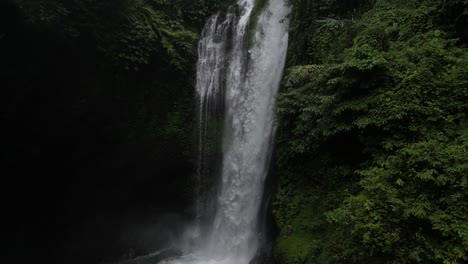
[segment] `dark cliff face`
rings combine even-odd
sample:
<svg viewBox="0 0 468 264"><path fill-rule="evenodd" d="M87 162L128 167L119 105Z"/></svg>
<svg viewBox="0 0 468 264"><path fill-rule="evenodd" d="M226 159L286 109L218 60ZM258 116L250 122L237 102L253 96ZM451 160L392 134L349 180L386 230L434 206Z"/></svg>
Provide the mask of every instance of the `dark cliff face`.
<svg viewBox="0 0 468 264"><path fill-rule="evenodd" d="M96 47L94 38L83 33L79 38L71 39L52 29L36 27L27 21L15 5L1 3L0 8L0 71L2 92L1 101L1 151L3 199L6 204L2 214L6 220L8 259L13 259L15 263L41 262L54 263L96 263L117 258L125 254L142 254L166 244L176 231L175 226L186 218L191 203L192 154L192 124L194 111L191 64L185 73L178 72L163 63L153 63L138 72L117 71Z"/></svg>

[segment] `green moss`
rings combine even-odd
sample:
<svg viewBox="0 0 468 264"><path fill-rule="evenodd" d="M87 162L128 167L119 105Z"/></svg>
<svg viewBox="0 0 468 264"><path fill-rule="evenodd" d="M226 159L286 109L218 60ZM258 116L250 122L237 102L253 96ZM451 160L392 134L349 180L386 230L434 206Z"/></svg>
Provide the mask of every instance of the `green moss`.
<svg viewBox="0 0 468 264"><path fill-rule="evenodd" d="M257 26L258 22L258 18L261 13L265 8L268 3L268 0L255 0L254 7L251 15L250 22L248 30L248 40L249 46L252 46L253 44L254 39Z"/></svg>
<svg viewBox="0 0 468 264"><path fill-rule="evenodd" d="M319 240L314 240L313 237L307 234L295 234L279 239L276 245L275 252L275 258L282 263L289 264L295 264L308 263L308 258L310 255L310 253L320 247Z"/></svg>

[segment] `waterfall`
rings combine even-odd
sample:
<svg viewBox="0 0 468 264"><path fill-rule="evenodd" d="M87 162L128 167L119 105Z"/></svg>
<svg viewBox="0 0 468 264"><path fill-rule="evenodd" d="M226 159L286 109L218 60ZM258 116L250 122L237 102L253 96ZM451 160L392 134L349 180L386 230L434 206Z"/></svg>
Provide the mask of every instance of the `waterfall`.
<svg viewBox="0 0 468 264"><path fill-rule="evenodd" d="M269 0L257 17L252 17L256 0L238 0L235 4L210 18L203 31L198 50L199 60L197 64L197 82L196 86L199 102L199 129L200 139L198 180L202 181L210 167L213 168L213 142L217 136L212 130L220 129L221 145L221 153L217 172L220 179L213 199L198 200L197 206L199 225L203 222L209 222L206 228L198 228L196 232L196 245L185 256L163 261L162 263L207 263L248 264L255 254L259 246L261 224L259 218L265 180L268 171L274 132L274 104L284 68L288 37L287 31L289 7L283 0ZM214 206L207 206L206 200L212 200ZM207 211L207 207L216 209Z"/></svg>

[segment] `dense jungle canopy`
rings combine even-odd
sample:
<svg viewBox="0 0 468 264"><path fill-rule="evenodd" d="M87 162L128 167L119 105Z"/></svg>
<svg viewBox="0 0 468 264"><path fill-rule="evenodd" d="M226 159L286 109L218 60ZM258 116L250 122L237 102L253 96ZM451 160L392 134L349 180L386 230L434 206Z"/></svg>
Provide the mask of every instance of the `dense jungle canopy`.
<svg viewBox="0 0 468 264"><path fill-rule="evenodd" d="M271 210L275 225L274 262L280 264L414 264L468 264L468 0L288 0L291 6L287 64L277 102L277 131L271 169L275 185ZM7 257L12 264L34 262L80 264L109 263L153 252L176 234L170 229L192 217L196 136L195 64L197 59L197 41L208 17L232 2L223 0L9 0L0 2L0 73L3 90L0 107L2 125L1 154L5 206ZM256 4L260 9L266 1L257 0Z"/></svg>

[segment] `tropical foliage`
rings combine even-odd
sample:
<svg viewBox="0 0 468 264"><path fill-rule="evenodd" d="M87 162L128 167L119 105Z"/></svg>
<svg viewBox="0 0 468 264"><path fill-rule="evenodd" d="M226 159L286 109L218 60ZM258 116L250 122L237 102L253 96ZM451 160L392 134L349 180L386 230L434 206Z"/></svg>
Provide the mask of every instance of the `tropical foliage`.
<svg viewBox="0 0 468 264"><path fill-rule="evenodd" d="M460 264L468 262L468 0L287 0L294 7L290 17L290 40L285 74L281 91L277 98L278 130L273 169L278 182L272 211L280 232L273 252L279 264L414 264ZM0 73L6 88L0 100L3 131L1 156L5 171L14 171L22 177L5 177L17 203L6 215L15 233L9 254L26 262L42 260L48 263L104 263L122 256L145 255L165 243L172 235L161 229L148 240L124 240L116 235L126 225L138 206L145 220L154 217L154 207L181 211L191 218L189 207L193 200L194 131L195 96L193 86L196 43L206 18L231 0L8 0L0 3ZM250 28L255 26L255 18L268 1L257 0Z"/></svg>
<svg viewBox="0 0 468 264"><path fill-rule="evenodd" d="M145 65L149 64L156 56L177 69L181 69L190 65L191 61L186 60L192 57L193 46L196 42L196 31L199 30L204 20L216 10L218 9L222 1L218 0L207 1L203 0L194 1L180 0L175 1L157 0L120 0L111 2L87 0L62 1L56 0L16 0L17 4L32 23L44 27L54 28L64 33L69 37L76 38L83 34L90 34L94 36L100 48L115 65L126 70L138 70Z"/></svg>
<svg viewBox="0 0 468 264"><path fill-rule="evenodd" d="M382 1L354 1L354 12L343 15L338 8L327 1L297 1L303 5L307 3L312 6L308 13L318 12L323 17L337 16L332 19L319 19L310 24L310 33L294 37L294 30L299 30L303 25L301 18L308 11L296 10L293 16L290 63L278 101L280 131L278 140L277 169L281 171L275 213L282 233L275 251L278 260L282 263L464 263L468 260L468 152L466 139L468 104L468 52L465 41L467 20L466 1ZM304 62L315 64L298 65Z"/></svg>

